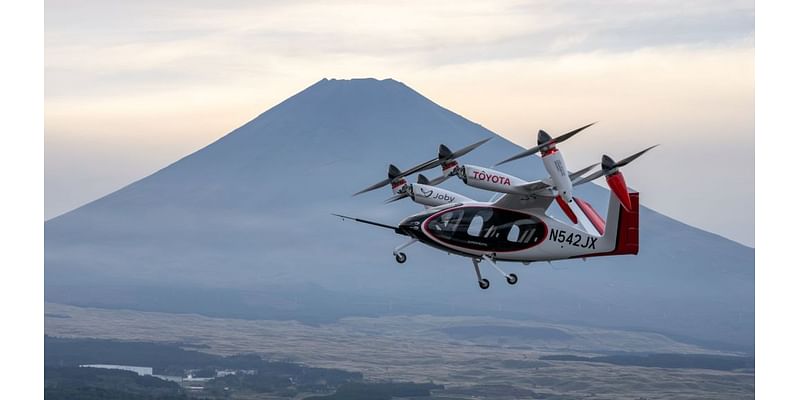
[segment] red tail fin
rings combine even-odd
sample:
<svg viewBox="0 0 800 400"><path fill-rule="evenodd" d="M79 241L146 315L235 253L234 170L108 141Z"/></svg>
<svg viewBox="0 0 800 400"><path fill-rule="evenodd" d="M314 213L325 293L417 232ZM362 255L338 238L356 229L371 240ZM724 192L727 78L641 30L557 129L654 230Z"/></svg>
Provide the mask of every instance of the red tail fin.
<svg viewBox="0 0 800 400"><path fill-rule="evenodd" d="M616 234L614 248L610 251L580 256L576 256L576 258L582 258L604 256L632 254L638 254L639 246L639 192L629 192L631 202L631 206L630 210L626 210L624 206L618 201L613 201L614 206L619 207L618 219L616 225ZM609 233L609 229L613 229L613 222L609 220L606 226L606 233Z"/></svg>
<svg viewBox="0 0 800 400"><path fill-rule="evenodd" d="M626 254L638 254L639 246L639 192L633 192L628 194L631 202L629 211L623 206L620 210L616 244L615 250L607 255Z"/></svg>

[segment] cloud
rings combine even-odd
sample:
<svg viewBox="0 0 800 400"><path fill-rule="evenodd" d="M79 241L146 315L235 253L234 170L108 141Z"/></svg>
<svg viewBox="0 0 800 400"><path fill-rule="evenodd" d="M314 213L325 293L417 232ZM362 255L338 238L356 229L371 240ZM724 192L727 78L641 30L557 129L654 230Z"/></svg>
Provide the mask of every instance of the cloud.
<svg viewBox="0 0 800 400"><path fill-rule="evenodd" d="M477 1L441 2L416 1L402 2L231 2L224 8L203 3L181 7L182 2L145 2L141 3L83 2L82 8L66 3L48 3L46 38L47 68L96 71L106 69L124 70L165 69L187 67L249 65L268 54L280 58L313 58L354 54L414 60L421 65L476 62L492 59L545 56L555 53L595 51L629 51L644 47L696 44L714 45L753 36L753 3L742 2L585 1L573 2L542 1L522 2L505 0L493 2Z"/></svg>

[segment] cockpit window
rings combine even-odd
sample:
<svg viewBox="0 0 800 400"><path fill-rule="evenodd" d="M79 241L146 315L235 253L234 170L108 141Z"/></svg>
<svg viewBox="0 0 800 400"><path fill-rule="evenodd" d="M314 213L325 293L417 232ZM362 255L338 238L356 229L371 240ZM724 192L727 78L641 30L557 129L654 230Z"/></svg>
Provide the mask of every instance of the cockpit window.
<svg viewBox="0 0 800 400"><path fill-rule="evenodd" d="M431 229L439 235L439 236L449 238L456 232L459 230L459 226L464 214L464 209L459 209L453 211L447 212L434 219L429 225Z"/></svg>
<svg viewBox="0 0 800 400"><path fill-rule="evenodd" d="M533 246L543 241L546 229L545 224L529 215L515 211L488 207L462 207L442 214L432 218L426 222L430 234L443 241L462 247L492 251L515 251Z"/></svg>

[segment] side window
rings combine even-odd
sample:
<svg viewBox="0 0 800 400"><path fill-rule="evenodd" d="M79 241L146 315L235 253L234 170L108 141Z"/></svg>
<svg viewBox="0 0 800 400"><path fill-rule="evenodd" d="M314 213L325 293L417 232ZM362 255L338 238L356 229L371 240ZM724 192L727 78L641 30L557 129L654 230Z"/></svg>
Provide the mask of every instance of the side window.
<svg viewBox="0 0 800 400"><path fill-rule="evenodd" d="M509 231L507 238L508 242L518 242L519 240L520 229L516 224L514 225L513 225Z"/></svg>
<svg viewBox="0 0 800 400"><path fill-rule="evenodd" d="M479 214L472 219L468 227L467 232L470 236L479 237L482 229L484 221L482 216Z"/></svg>
<svg viewBox="0 0 800 400"><path fill-rule="evenodd" d="M515 226L519 226L520 231L519 238L517 241L519 243L527 243L531 242L534 238L539 236L536 235L538 226L534 221L528 220L522 220L516 222Z"/></svg>

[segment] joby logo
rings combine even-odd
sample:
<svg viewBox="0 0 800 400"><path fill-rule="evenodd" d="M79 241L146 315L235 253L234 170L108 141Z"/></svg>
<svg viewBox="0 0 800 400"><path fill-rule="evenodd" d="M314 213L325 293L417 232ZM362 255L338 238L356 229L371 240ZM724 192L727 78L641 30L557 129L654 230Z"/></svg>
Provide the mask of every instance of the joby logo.
<svg viewBox="0 0 800 400"><path fill-rule="evenodd" d="M510 179L504 176L487 173L484 171L473 171L473 179L480 180L496 184L507 185L511 185Z"/></svg>
<svg viewBox="0 0 800 400"><path fill-rule="evenodd" d="M426 191L424 189L420 188L420 190L424 197L438 200L442 200L446 202L452 202L454 199L454 197L443 193L434 193L433 189Z"/></svg>

